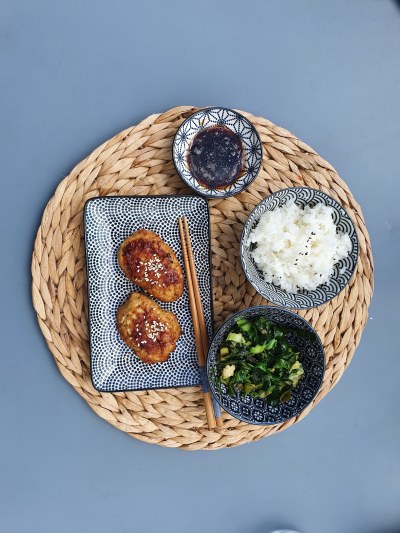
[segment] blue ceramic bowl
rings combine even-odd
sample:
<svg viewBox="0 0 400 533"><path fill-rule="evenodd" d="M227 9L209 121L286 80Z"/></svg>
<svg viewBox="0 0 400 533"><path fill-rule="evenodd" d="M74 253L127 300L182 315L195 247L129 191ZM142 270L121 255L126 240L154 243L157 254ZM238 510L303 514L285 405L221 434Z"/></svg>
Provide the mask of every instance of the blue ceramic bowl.
<svg viewBox="0 0 400 533"><path fill-rule="evenodd" d="M336 296L349 282L356 268L358 257L358 242L356 229L350 217L341 205L335 200L321 191L305 187L296 187L281 190L272 194L260 202L250 214L244 226L241 238L240 251L243 270L249 282L264 298L271 302L284 307L296 309L305 309L314 307L324 304ZM349 255L334 265L334 272L328 283L322 284L312 291L303 290L296 293L290 293L273 284L266 281L252 258L251 253L254 246L248 244L249 233L255 228L263 214L267 211L271 211L285 204L291 200L303 207L307 205L313 206L318 203L322 203L333 208L333 218L338 231L349 234L352 245Z"/></svg>
<svg viewBox="0 0 400 533"><path fill-rule="evenodd" d="M219 107L211 107L202 109L194 113L183 122L176 133L173 143L173 159L177 172L184 182L197 193L205 197L214 198L224 198L238 194L247 188L256 178L261 167L262 159L262 143L256 130L249 120L239 113L230 109ZM225 126L235 133L241 140L244 151L244 171L236 181L227 187L219 189L212 189L198 182L191 173L187 160L187 156L194 137L201 131L214 126Z"/></svg>
<svg viewBox="0 0 400 533"><path fill-rule="evenodd" d="M309 405L316 395L321 385L325 369L325 359L324 350L318 335L307 321L293 312L281 308L270 306L256 306L240 311L228 319L216 333L210 346L207 358L207 375L211 390L218 403L232 416L250 424L264 425L281 423L299 414ZM273 407L267 404L265 399L252 398L237 391L234 397L228 394L225 386L221 385L221 392L216 387L214 378L220 347L229 331L240 317L249 319L259 317L263 316L273 323L290 327L294 331L288 335L288 340L300 353L299 357L304 370L304 375L293 392L290 400ZM307 331L313 334L313 340L307 340L297 334L298 330Z"/></svg>

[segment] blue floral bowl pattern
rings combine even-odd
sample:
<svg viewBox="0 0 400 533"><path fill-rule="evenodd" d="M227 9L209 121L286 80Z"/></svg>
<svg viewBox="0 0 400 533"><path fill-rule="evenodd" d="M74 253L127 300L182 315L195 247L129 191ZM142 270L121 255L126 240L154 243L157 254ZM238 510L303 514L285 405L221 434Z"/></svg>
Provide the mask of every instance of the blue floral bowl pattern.
<svg viewBox="0 0 400 533"><path fill-rule="evenodd" d="M177 172L185 183L200 195L211 198L222 198L236 195L248 187L256 178L261 167L262 159L262 143L256 130L249 120L236 111L226 108L212 107L199 110L186 119L178 129L173 142L173 159ZM219 189L211 189L198 182L191 174L187 161L187 155L193 139L197 133L207 128L218 125L227 127L240 138L244 149L244 172L234 183L225 188Z"/></svg>
<svg viewBox="0 0 400 533"><path fill-rule="evenodd" d="M210 346L207 358L207 375L211 390L218 403L232 416L250 424L264 425L281 423L297 415L309 405L317 394L323 379L325 368L325 356L323 347L317 334L307 321L293 312L281 308L270 306L255 306L239 312L228 319L216 333ZM215 386L215 377L217 359L219 355L219 349L226 336L238 318L243 317L249 319L259 317L263 316L274 323L293 328L293 332L288 335L289 342L298 349L304 371L304 375L293 392L290 400L275 406L268 405L264 399L253 398L238 391L235 396L230 396L223 384L220 392ZM297 329L315 334L313 340L307 340L295 333Z"/></svg>
<svg viewBox="0 0 400 533"><path fill-rule="evenodd" d="M305 309L314 307L324 304L336 296L349 282L356 268L358 257L358 242L356 229L350 217L341 205L328 195L320 191L304 187L297 187L280 190L272 194L260 202L250 214L244 226L241 238L240 251L243 270L251 285L267 300L280 306L296 309ZM348 234L352 244L352 248L348 256L337 263L334 267L334 272L328 283L322 284L313 291L302 290L297 293L289 293L277 286L265 280L262 273L257 267L251 255L253 245L248 244L249 234L257 224L260 218L267 210L271 211L285 204L291 200L303 207L307 205L313 206L318 203L322 203L333 208L333 219L338 231Z"/></svg>

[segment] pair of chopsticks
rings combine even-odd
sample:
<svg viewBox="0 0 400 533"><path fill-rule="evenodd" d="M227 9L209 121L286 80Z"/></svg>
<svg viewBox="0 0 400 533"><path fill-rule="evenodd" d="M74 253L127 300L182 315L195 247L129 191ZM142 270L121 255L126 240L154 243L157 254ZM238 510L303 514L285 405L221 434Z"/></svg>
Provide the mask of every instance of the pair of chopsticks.
<svg viewBox="0 0 400 533"><path fill-rule="evenodd" d="M222 419L219 406L212 398L208 385L206 373L206 358L208 350L208 337L201 300L191 243L188 223L186 215L182 218L178 218L178 222L181 241L188 288L190 305L196 344L196 348L198 359L198 364L208 427L210 429L222 426Z"/></svg>

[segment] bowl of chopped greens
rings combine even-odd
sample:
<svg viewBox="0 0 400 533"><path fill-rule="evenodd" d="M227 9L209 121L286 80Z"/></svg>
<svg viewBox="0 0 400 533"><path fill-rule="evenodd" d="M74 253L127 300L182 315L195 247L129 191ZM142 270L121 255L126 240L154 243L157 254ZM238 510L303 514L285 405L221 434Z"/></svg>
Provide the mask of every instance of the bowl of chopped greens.
<svg viewBox="0 0 400 533"><path fill-rule="evenodd" d="M207 358L207 376L213 395L222 407L233 416L245 422L253 424L275 424L283 422L297 415L309 405L316 395L321 385L325 369L325 358L323 346L317 334L308 322L297 314L282 308L267 306L257 306L240 311L228 319L216 333L210 347Z"/></svg>

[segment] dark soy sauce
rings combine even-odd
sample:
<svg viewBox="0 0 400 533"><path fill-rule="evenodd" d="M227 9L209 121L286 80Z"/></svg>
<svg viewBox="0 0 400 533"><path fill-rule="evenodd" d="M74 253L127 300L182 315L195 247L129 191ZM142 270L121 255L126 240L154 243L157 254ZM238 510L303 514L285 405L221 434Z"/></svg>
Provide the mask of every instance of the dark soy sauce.
<svg viewBox="0 0 400 533"><path fill-rule="evenodd" d="M193 177L201 184L211 189L224 188L235 182L240 176L243 170L244 164L244 156L242 143L238 136L228 128L221 126L215 126L206 129L198 133L194 138L187 157L189 167Z"/></svg>

